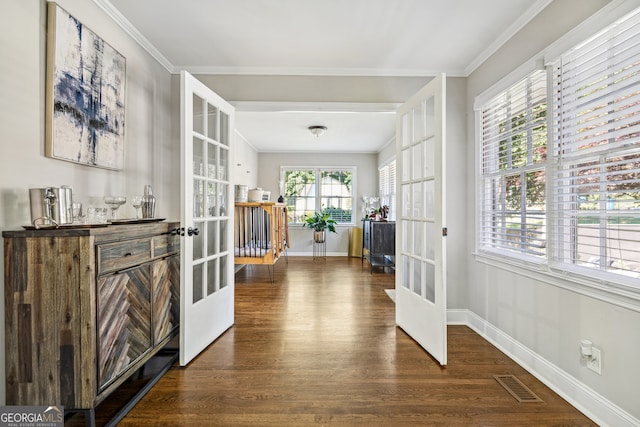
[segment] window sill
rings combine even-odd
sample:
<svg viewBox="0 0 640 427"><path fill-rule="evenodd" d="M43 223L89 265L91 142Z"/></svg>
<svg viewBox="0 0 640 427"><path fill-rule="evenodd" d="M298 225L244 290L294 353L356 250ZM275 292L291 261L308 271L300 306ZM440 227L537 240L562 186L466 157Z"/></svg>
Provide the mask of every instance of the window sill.
<svg viewBox="0 0 640 427"><path fill-rule="evenodd" d="M472 254L477 262L524 276L573 292L628 309L640 313L640 290L627 285L601 279L596 279L572 272L554 270L543 261L539 262L521 258L513 258L497 253L482 251L478 251Z"/></svg>

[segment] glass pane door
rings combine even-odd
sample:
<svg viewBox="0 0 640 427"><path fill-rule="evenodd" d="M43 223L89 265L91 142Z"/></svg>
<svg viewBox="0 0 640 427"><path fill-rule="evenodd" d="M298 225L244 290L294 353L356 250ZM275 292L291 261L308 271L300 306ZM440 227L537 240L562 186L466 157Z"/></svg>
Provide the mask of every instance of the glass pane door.
<svg viewBox="0 0 640 427"><path fill-rule="evenodd" d="M445 93L445 77L440 75L431 82L398 109L397 140L397 160L396 169L399 176L397 192L401 203L400 214L397 220L399 233L396 253L399 258L396 275L396 318L398 325L410 335L442 364L446 364L446 291L444 245L443 237L445 204L444 169L444 112L442 107Z"/></svg>
<svg viewBox="0 0 640 427"><path fill-rule="evenodd" d="M182 101L181 124L182 158L183 164L181 222L184 235L181 248L181 350L180 361L183 366L233 324L233 269L232 236L227 232L232 228L229 204L232 200L228 161L230 157L230 132L232 128L234 110L229 104L188 73L181 72L181 91Z"/></svg>

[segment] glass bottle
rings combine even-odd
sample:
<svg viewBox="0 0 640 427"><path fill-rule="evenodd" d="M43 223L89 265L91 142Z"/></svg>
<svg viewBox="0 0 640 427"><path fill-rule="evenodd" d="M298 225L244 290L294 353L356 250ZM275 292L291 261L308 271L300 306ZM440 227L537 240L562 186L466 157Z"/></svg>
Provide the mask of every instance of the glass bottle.
<svg viewBox="0 0 640 427"><path fill-rule="evenodd" d="M142 199L142 203L141 207L142 211L142 218L154 218L155 210L156 199L153 193L151 185L146 185L144 189L144 195Z"/></svg>

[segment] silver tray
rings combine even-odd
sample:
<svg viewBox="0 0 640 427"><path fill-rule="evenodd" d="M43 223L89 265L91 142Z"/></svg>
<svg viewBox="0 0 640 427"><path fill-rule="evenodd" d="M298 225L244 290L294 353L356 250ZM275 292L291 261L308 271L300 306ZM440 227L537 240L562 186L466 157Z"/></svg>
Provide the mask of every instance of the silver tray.
<svg viewBox="0 0 640 427"><path fill-rule="evenodd" d="M109 224L116 225L136 224L145 223L160 222L165 220L167 218L133 218L131 219L121 219L111 220Z"/></svg>
<svg viewBox="0 0 640 427"><path fill-rule="evenodd" d="M74 224L52 225L43 225L36 227L32 225L26 225L21 227L27 230L40 230L63 229L76 229L95 228L106 227L110 224L106 223L98 223L94 224Z"/></svg>

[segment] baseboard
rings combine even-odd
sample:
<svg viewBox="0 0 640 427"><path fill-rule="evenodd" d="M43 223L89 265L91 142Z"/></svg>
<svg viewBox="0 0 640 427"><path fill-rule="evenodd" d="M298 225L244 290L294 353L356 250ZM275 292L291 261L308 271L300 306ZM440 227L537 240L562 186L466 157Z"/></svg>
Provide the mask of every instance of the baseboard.
<svg viewBox="0 0 640 427"><path fill-rule="evenodd" d="M293 252L287 251L287 255L293 257L312 257L314 253L310 252ZM345 252L327 252L326 255L328 257L347 257L349 253Z"/></svg>
<svg viewBox="0 0 640 427"><path fill-rule="evenodd" d="M447 310L447 323L453 325L465 325L469 327L504 353L588 417L601 426L640 426L640 420L636 418L567 373L517 341L476 314L468 310Z"/></svg>

